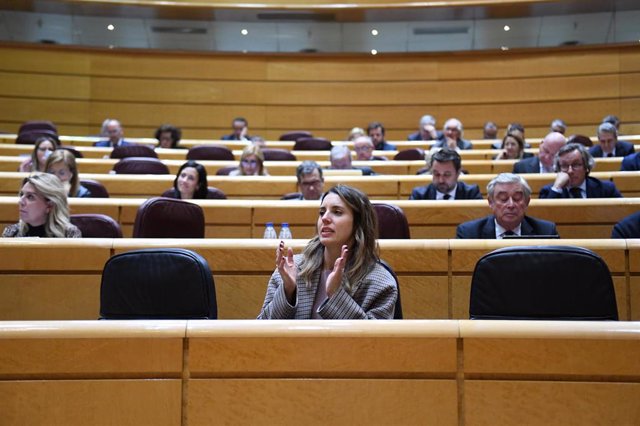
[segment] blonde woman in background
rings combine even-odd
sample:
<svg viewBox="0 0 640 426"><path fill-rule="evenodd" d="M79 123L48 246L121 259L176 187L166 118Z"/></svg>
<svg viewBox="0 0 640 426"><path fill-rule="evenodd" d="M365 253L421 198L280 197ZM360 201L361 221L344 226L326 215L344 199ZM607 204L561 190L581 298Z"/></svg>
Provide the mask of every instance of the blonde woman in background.
<svg viewBox="0 0 640 426"><path fill-rule="evenodd" d="M6 227L3 232L2 237L37 237L60 238L81 238L81 232L77 227L70 223L66 192L62 183L55 175L43 173L36 173L23 180L19 194L19 199L18 203L20 219L18 223Z"/></svg>
<svg viewBox="0 0 640 426"><path fill-rule="evenodd" d="M261 150L260 146L251 144L245 147L242 153L239 164L239 168L230 172L228 176L269 176L268 172L264 168L264 155Z"/></svg>
<svg viewBox="0 0 640 426"><path fill-rule="evenodd" d="M66 188L68 196L82 198L87 197L91 197L91 192L85 187L80 184L75 157L69 150L60 149L53 152L48 158L45 165L46 172L57 176Z"/></svg>

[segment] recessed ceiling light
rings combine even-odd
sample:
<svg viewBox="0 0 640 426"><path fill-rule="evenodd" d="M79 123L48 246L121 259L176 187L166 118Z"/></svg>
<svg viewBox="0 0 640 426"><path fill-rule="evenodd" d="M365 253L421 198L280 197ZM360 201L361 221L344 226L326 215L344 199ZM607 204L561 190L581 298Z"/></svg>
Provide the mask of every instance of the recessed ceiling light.
<svg viewBox="0 0 640 426"><path fill-rule="evenodd" d="M249 33L248 30L243 28L241 31L241 34L246 36Z"/></svg>
<svg viewBox="0 0 640 426"><path fill-rule="evenodd" d="M107 28L109 31L113 31L115 28L116 27L112 24L109 24L107 27Z"/></svg>
<svg viewBox="0 0 640 426"><path fill-rule="evenodd" d="M372 49L371 52L372 55L377 55L378 51L376 49Z"/></svg>
<svg viewBox="0 0 640 426"><path fill-rule="evenodd" d="M373 36L377 36L379 33L377 29L373 29L372 28L371 33Z"/></svg>
<svg viewBox="0 0 640 426"><path fill-rule="evenodd" d="M511 29L509 25L506 25L503 27L504 31L510 31L510 29Z"/></svg>
<svg viewBox="0 0 640 426"><path fill-rule="evenodd" d="M509 49L509 47L507 46L501 46L501 50L504 51L510 50Z"/></svg>

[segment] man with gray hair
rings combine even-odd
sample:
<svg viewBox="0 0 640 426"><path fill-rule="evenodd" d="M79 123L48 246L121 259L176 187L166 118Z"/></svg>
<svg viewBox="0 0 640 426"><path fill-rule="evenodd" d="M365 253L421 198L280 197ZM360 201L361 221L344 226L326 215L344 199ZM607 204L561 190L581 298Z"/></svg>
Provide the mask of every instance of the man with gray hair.
<svg viewBox="0 0 640 426"><path fill-rule="evenodd" d="M545 185L540 191L540 198L617 198L622 196L613 182L606 180L600 180L589 175L595 164L594 158L590 155L585 146L577 143L571 143L562 147L557 153L554 160L554 165L557 172L556 178L553 184Z"/></svg>
<svg viewBox="0 0 640 426"><path fill-rule="evenodd" d="M463 131L463 126L460 120L454 118L450 118L445 123L443 130L443 136L434 144L432 148L442 148L447 147L453 149L458 149L463 150L472 149L472 145L469 141L462 139Z"/></svg>
<svg viewBox="0 0 640 426"><path fill-rule="evenodd" d="M489 205L492 210L493 214L483 218L462 223L457 227L456 238L465 239L500 239L510 236L547 236L554 237L558 235L555 223L527 216L525 213L530 201L531 191L530 187L524 178L518 175L510 173L501 173L489 182L487 189Z"/></svg>
<svg viewBox="0 0 640 426"><path fill-rule="evenodd" d="M322 170L319 164L314 161L307 160L302 162L296 169L296 173L299 195L292 197L284 196L289 200L319 200L324 191L323 190L324 180Z"/></svg>
<svg viewBox="0 0 640 426"><path fill-rule="evenodd" d="M102 125L101 131L102 135L108 138L108 140L102 140L94 143L94 146L99 147L111 147L133 145L133 143L124 140L124 133L121 124L118 120L114 119L106 119Z"/></svg>
<svg viewBox="0 0 640 426"><path fill-rule="evenodd" d="M352 166L351 150L347 146L343 145L335 146L331 149L329 159L331 164L329 169L346 170L361 170L363 175L376 175L371 168L366 166L356 167Z"/></svg>
<svg viewBox="0 0 640 426"><path fill-rule="evenodd" d="M421 117L419 124L419 130L416 132L409 135L408 138L409 141L424 141L441 139L443 137L442 132L437 131L435 127L436 123L435 117L429 115L425 115Z"/></svg>
<svg viewBox="0 0 640 426"><path fill-rule="evenodd" d="M600 144L591 147L589 151L592 156L597 158L602 157L622 157L635 153L634 145L628 142L618 140L618 132L614 124L604 122L597 128L597 136Z"/></svg>

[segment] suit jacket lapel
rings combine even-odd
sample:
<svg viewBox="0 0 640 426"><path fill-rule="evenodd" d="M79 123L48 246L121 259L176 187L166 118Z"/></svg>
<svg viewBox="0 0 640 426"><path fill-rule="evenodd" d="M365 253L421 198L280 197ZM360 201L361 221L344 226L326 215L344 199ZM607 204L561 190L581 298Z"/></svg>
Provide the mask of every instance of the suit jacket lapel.
<svg viewBox="0 0 640 426"><path fill-rule="evenodd" d="M437 198L437 195L435 187L433 184L430 184L427 189L427 191L424 198L434 200Z"/></svg>
<svg viewBox="0 0 640 426"><path fill-rule="evenodd" d="M522 236L529 235L534 235L534 230L530 223L529 224L529 220L527 216L526 215L521 223L521 234Z"/></svg>
<svg viewBox="0 0 640 426"><path fill-rule="evenodd" d="M487 219L481 230L481 237L487 239L496 239L495 222L495 217L492 215L487 218Z"/></svg>

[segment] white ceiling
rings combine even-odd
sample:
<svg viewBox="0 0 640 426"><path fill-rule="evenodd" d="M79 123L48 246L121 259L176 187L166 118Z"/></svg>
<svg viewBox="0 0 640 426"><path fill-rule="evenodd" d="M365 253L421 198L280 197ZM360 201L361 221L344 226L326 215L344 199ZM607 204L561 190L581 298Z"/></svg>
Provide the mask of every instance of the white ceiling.
<svg viewBox="0 0 640 426"><path fill-rule="evenodd" d="M56 8L33 8L34 10L0 10L0 40L38 43L47 42L70 45L179 50L239 52L294 52L307 51L330 52L371 52L372 48L380 52L422 52L497 49L503 48L548 47L570 44L599 44L640 42L640 1L626 2L624 9L616 9L616 2L594 2L601 4L608 3L602 10L593 7L586 13L567 13L559 1L554 9L550 4L534 6L525 11L527 16L513 16L490 19L485 17L480 8L458 8L452 11L445 8L384 11L377 10L365 11L357 23L331 20L331 14L323 16L298 12L279 12L280 19L273 19L269 11L226 10L209 12L215 17L208 19L172 20L155 18L147 11L132 13L133 17L126 17L122 10L91 15L91 11L69 8L61 13L45 13L37 9L51 10ZM373 29L379 31L377 36L370 34ZM108 31L108 24L116 28L112 31ZM246 30L248 35L242 35L241 30ZM504 30L505 25L510 27L509 31Z"/></svg>

